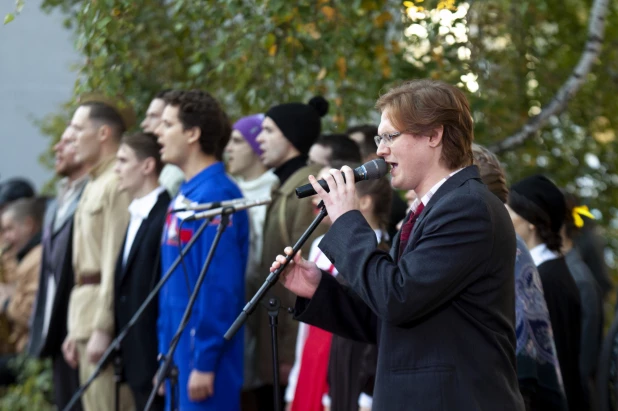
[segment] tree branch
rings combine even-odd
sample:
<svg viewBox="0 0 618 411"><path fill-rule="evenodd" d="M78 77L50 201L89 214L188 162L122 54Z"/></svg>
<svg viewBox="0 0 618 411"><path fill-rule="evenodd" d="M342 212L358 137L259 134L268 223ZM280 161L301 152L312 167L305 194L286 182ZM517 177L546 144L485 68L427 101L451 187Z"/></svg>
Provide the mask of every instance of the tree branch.
<svg viewBox="0 0 618 411"><path fill-rule="evenodd" d="M553 98L542 110L539 114L533 117L517 132L489 148L493 153L500 153L514 148L522 144L540 130L552 116L562 113L566 108L569 102L579 90L585 81L586 77L591 70L593 64L600 54L604 38L604 32L609 0L595 0L591 8L588 30L588 38L581 57L572 74L562 86Z"/></svg>

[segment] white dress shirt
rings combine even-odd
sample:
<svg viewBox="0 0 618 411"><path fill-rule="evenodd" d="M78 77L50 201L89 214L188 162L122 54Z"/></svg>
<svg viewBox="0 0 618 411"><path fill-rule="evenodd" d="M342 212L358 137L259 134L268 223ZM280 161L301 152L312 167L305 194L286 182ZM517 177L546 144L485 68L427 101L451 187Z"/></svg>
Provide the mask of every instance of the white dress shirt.
<svg viewBox="0 0 618 411"><path fill-rule="evenodd" d="M136 235L143 221L147 218L157 201L159 196L165 189L162 185L141 198L134 199L131 203L128 208L130 215L130 222L127 231L126 241L123 252L123 266L126 264L130 251Z"/></svg>
<svg viewBox="0 0 618 411"><path fill-rule="evenodd" d="M549 249L546 244L541 244L529 250L530 254L534 262L537 267L543 263L547 261L559 258L560 254L556 252Z"/></svg>

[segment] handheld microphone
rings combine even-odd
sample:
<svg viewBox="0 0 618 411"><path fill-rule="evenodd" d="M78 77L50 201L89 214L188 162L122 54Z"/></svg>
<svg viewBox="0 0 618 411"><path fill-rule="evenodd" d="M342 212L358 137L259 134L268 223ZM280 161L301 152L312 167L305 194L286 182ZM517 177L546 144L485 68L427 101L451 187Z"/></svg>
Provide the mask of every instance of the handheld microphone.
<svg viewBox="0 0 618 411"><path fill-rule="evenodd" d="M210 218L221 214L225 211L230 214L239 211L256 206L268 204L271 202L271 198L260 198L262 199L250 200L245 200L241 202L238 202L234 205L230 205L209 210L194 214L184 219L183 222L194 221L194 220Z"/></svg>
<svg viewBox="0 0 618 411"><path fill-rule="evenodd" d="M187 207L173 209L170 213L176 213L190 211L197 211L210 210L214 208L225 207L231 206L242 203L248 201L246 198L238 198L236 199L212 202L185 206Z"/></svg>
<svg viewBox="0 0 618 411"><path fill-rule="evenodd" d="M355 183L361 181L380 178L387 174L388 170L387 164L381 157L370 161L360 166L354 170L354 177ZM305 185L298 187L295 191L298 198L303 198L317 194L311 184L305 184ZM317 181L323 189L329 192L328 184L322 179ZM343 172L342 173L345 182L345 176Z"/></svg>

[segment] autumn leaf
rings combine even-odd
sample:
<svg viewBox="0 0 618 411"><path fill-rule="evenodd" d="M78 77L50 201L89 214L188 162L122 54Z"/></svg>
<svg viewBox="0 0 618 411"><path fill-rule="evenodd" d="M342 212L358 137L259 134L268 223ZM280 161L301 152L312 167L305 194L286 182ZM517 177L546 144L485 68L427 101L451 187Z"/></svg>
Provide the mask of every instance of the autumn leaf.
<svg viewBox="0 0 618 411"><path fill-rule="evenodd" d="M340 77L343 78L345 78L347 70L347 65L346 61L344 57L339 57L336 62L336 65L338 69Z"/></svg>
<svg viewBox="0 0 618 411"><path fill-rule="evenodd" d="M319 81L323 80L325 77L327 73L327 72L326 68L321 68L321 69L318 74L317 79Z"/></svg>
<svg viewBox="0 0 618 411"><path fill-rule="evenodd" d="M328 6L324 6L321 8L321 12L325 15L327 20L331 22L334 18L336 14L336 10L332 7Z"/></svg>
<svg viewBox="0 0 618 411"><path fill-rule="evenodd" d="M308 23L301 26L301 30L305 32L311 36L314 40L316 40L320 39L321 35L321 34L317 29L315 23Z"/></svg>
<svg viewBox="0 0 618 411"><path fill-rule="evenodd" d="M273 45L269 47L268 52L269 56L274 56L277 52L277 44L273 44Z"/></svg>

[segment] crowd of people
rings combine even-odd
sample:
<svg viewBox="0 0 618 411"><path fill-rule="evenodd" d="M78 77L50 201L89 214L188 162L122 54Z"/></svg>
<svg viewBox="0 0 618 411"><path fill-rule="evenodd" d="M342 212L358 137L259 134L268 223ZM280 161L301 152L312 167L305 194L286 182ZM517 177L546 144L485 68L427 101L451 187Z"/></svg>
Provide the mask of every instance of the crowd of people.
<svg viewBox="0 0 618 411"><path fill-rule="evenodd" d="M467 100L459 89L438 81L407 82L379 98L380 125L356 125L339 134L323 134L322 118L328 114L329 102L317 95L307 103L289 102L231 121L221 103L205 91L164 90L154 96L136 133L136 115L126 102L94 94L82 97L55 148L56 198L40 197L25 179L0 181L0 385L12 385L19 371L11 364L17 354L52 359L54 404L62 410L92 374L114 338L122 332L164 274L173 270L154 303L149 305L74 409L93 411L119 409L143 410L153 389L158 388L152 409L271 411L280 400L287 411L410 410L597 410L593 386L603 333L603 303L611 287L593 217L575 196L559 188L546 176L534 175L508 185L499 159L483 147L473 144L473 125ZM246 304L314 220L321 200L329 212L268 294L282 303L278 319L279 381L273 379L270 317L265 303L252 313L244 329L227 342L223 336ZM215 236L225 226L173 359L173 373L158 376L161 358L170 348ZM205 220L192 218L195 205L244 198L270 198L269 204ZM390 176L355 183L351 170L377 157L389 165ZM295 188L311 181L318 195L296 199ZM328 193L315 182L322 177L331 189Z"/></svg>

